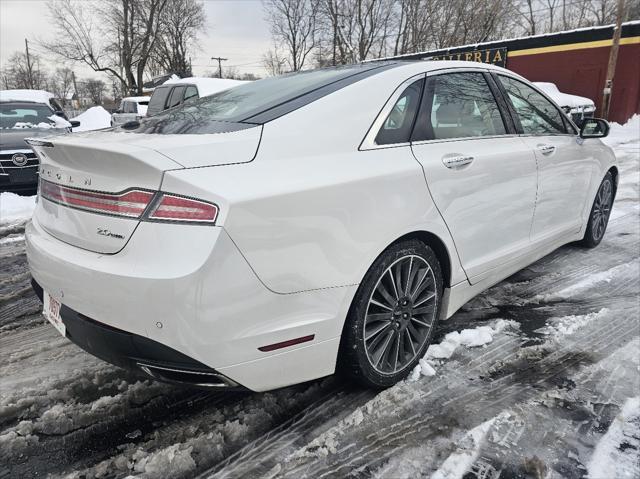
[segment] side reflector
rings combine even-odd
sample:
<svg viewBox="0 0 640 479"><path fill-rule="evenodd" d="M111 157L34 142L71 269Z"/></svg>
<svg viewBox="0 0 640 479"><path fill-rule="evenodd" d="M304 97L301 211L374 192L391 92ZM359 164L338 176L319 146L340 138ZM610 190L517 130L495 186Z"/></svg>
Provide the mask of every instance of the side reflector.
<svg viewBox="0 0 640 479"><path fill-rule="evenodd" d="M149 219L156 220L192 222L202 222L211 223L215 222L218 213L218 209L216 205L204 201L181 197L163 193L161 198L148 216Z"/></svg>
<svg viewBox="0 0 640 479"><path fill-rule="evenodd" d="M127 192L119 194L99 193L59 185L45 180L41 180L40 189L40 193L42 197L54 202L64 205L84 210L106 214L136 218L140 217L153 197L155 193L139 190L131 190Z"/></svg>
<svg viewBox="0 0 640 479"><path fill-rule="evenodd" d="M302 343L312 341L316 335L312 334L312 335L305 336L273 344L265 346L259 347L258 349L263 352L268 352L279 349Z"/></svg>

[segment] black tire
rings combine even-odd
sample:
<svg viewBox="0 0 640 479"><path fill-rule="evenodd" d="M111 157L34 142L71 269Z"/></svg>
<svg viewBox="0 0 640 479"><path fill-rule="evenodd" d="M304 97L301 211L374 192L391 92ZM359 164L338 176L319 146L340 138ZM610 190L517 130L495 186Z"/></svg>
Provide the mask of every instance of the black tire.
<svg viewBox="0 0 640 479"><path fill-rule="evenodd" d="M413 239L394 243L377 258L366 274L356 293L344 326L338 359L338 372L367 387L376 388L386 388L405 378L423 356L430 343L440 313L443 290L443 279L441 267L433 250L421 241ZM379 349L384 350L378 357ZM394 303L394 308L386 308ZM365 342L365 330L368 336Z"/></svg>
<svg viewBox="0 0 640 479"><path fill-rule="evenodd" d="M612 175L609 171L603 179L594 199L584 237L580 242L580 245L587 248L593 248L600 244L605 234L614 199L615 187Z"/></svg>

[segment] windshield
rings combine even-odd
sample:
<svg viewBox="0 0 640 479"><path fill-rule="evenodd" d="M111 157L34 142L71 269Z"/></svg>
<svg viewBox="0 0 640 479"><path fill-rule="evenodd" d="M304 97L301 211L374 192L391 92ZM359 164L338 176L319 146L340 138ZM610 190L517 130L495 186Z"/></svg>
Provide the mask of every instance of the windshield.
<svg viewBox="0 0 640 479"><path fill-rule="evenodd" d="M336 67L298 72L246 83L177 107L155 116L141 121L139 125L124 125L125 129L141 133L212 133L220 130L219 122L241 122L260 124L287 113L349 84L357 81L383 69L390 67L393 63L380 62ZM149 109L149 114L155 113L154 108L157 101L166 98L166 93L157 91L153 95Z"/></svg>
<svg viewBox="0 0 640 479"><path fill-rule="evenodd" d="M67 125L58 125L60 119L53 114L53 112L47 105L34 103L30 103L9 102L7 103L0 103L0 128L5 129L40 128L49 128Z"/></svg>

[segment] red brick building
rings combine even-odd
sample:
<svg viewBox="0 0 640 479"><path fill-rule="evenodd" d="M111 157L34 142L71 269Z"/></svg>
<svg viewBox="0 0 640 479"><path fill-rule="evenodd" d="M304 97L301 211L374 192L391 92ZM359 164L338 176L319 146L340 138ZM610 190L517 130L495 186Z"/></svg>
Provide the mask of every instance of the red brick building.
<svg viewBox="0 0 640 479"><path fill-rule="evenodd" d="M613 34L614 25L599 27L592 27L563 32L506 40L490 42L406 55L398 58L417 59L466 60L498 64L522 75L531 81L551 82L556 84L561 92L587 97L593 100L597 107L596 116L601 115L602 98ZM640 20L623 24L610 108L609 120L622 123L636 113L640 113Z"/></svg>

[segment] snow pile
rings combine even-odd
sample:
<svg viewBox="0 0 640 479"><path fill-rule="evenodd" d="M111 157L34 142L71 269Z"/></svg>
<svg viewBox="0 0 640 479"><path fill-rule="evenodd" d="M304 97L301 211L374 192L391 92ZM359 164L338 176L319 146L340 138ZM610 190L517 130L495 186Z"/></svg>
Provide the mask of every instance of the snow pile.
<svg viewBox="0 0 640 479"><path fill-rule="evenodd" d="M614 420L605 434L598 443L588 465L588 478L593 479L626 478L636 478L638 473L637 464L640 447L640 397L636 396L627 400L623 406L620 413Z"/></svg>
<svg viewBox="0 0 640 479"><path fill-rule="evenodd" d="M612 123L609 135L603 139L604 143L610 146L615 146L624 143L640 139L640 115L636 114L623 125L616 123Z"/></svg>
<svg viewBox="0 0 640 479"><path fill-rule="evenodd" d="M95 106L90 108L83 113L72 119L75 120L80 121L80 126L73 129L76 132L93 130L105 128L110 126L111 118L111 114L101 106Z"/></svg>
<svg viewBox="0 0 640 479"><path fill-rule="evenodd" d="M143 458L135 464L135 472L151 474L155 477L173 477L181 475L196 468L196 464L191 455L192 449L191 445L181 450L181 444L174 444L151 454ZM145 451L140 451L142 455L146 455Z"/></svg>
<svg viewBox="0 0 640 479"><path fill-rule="evenodd" d="M602 308L601 310L584 315L571 315L558 318L551 318L549 321L550 325L542 329L542 334L560 337L570 335L595 320L601 319L609 314L609 308Z"/></svg>
<svg viewBox="0 0 640 479"><path fill-rule="evenodd" d="M0 225L3 224L24 221L28 220L32 215L35 205L35 196L27 197L20 196L16 194L8 192L0 193Z"/></svg>
<svg viewBox="0 0 640 479"><path fill-rule="evenodd" d="M513 322L500 319L497 321L493 327L487 326L482 326L472 329L465 329L459 332L455 331L447 334L441 343L430 345L426 353L412 372L409 378L409 382L417 381L421 375L426 376L434 376L436 372L435 366L438 366L438 360L449 359L459 346L472 347L480 347L492 342L494 336L504 330L508 326L512 326Z"/></svg>
<svg viewBox="0 0 640 479"><path fill-rule="evenodd" d="M47 117L52 123L42 122L35 124L31 122L17 122L9 129L27 129L36 128L40 129L63 128L70 128L71 124L63 118L56 115L51 115L53 116Z"/></svg>

